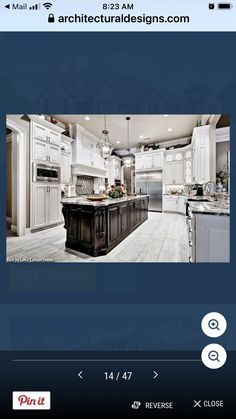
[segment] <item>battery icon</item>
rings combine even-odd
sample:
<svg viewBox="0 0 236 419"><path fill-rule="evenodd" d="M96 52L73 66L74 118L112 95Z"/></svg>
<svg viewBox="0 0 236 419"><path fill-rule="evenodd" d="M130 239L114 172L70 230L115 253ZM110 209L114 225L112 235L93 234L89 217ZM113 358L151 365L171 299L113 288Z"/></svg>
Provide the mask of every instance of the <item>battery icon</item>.
<svg viewBox="0 0 236 419"><path fill-rule="evenodd" d="M218 8L221 9L231 9L233 7L231 3L218 3Z"/></svg>

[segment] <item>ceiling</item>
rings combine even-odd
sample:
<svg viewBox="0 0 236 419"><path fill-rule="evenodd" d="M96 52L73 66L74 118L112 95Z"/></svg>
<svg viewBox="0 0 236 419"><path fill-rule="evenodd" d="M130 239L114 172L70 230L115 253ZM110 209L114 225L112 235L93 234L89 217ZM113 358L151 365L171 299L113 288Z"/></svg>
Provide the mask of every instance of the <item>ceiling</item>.
<svg viewBox="0 0 236 419"><path fill-rule="evenodd" d="M131 117L130 124L130 148L134 147L140 143L147 143L168 141L181 138L186 137L192 134L193 129L196 125L197 121L201 119L201 115L128 115ZM126 115L107 115L107 128L109 132L109 138L113 145L117 149L123 149L127 147L127 126ZM90 120L85 119L86 115L51 115L63 123L79 124L97 137L101 136L102 129L104 129L104 115L88 115ZM118 145L117 141L121 142Z"/></svg>

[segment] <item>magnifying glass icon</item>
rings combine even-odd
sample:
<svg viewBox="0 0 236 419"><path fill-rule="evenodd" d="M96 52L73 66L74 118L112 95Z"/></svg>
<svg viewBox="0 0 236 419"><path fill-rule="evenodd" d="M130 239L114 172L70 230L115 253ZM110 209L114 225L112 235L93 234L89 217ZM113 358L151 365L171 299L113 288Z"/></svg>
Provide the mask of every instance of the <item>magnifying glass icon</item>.
<svg viewBox="0 0 236 419"><path fill-rule="evenodd" d="M216 361L220 362L219 357L219 353L217 351L213 350L209 352L208 357L211 361L213 361L218 360Z"/></svg>
<svg viewBox="0 0 236 419"><path fill-rule="evenodd" d="M218 320L214 319L210 319L212 320L209 320L208 325L209 328L213 330L214 330L216 329L220 331L219 327L219 323Z"/></svg>

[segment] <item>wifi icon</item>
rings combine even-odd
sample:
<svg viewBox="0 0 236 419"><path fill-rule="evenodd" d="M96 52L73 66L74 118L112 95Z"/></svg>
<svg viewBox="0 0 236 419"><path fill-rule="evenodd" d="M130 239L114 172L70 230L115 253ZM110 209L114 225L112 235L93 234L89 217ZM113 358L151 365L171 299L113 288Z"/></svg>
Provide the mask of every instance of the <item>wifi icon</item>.
<svg viewBox="0 0 236 419"><path fill-rule="evenodd" d="M43 5L47 10L51 8L52 7L52 3L46 2L48 3L44 3Z"/></svg>

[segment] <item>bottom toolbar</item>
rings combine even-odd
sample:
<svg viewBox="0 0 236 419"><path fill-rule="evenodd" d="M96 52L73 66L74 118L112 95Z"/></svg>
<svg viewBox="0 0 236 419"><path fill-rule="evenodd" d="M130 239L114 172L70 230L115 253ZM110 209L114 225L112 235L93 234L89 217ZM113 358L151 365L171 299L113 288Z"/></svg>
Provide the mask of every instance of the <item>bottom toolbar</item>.
<svg viewBox="0 0 236 419"><path fill-rule="evenodd" d="M98 413L109 414L116 412L127 415L135 414L148 415L157 414L163 416L176 414L187 414L197 418L200 410L204 412L204 418L232 417L234 402L233 390L235 386L234 370L236 365L236 352L229 352L227 362L221 369L212 370L204 365L198 352L185 352L85 352L1 352L1 368L3 380L1 386L1 409L5 416L12 410L47 410L50 417L59 417L57 415L70 413L70 417L76 417L80 414Z"/></svg>

